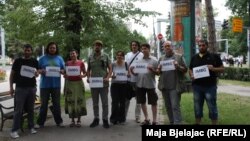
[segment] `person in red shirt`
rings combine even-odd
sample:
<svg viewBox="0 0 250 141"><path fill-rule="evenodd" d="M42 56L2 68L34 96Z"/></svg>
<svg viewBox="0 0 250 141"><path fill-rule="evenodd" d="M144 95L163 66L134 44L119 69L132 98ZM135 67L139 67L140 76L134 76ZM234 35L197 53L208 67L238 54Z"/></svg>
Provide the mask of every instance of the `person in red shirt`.
<svg viewBox="0 0 250 141"><path fill-rule="evenodd" d="M64 75L65 79L65 87L64 91L65 95L65 113L69 115L69 116L72 120L70 127L77 126L75 127L80 127L81 125L81 116L87 115L86 105L85 92L84 84L82 80L82 78L86 77L86 71L84 63L80 60L77 59L78 54L76 50L71 50L70 53L70 60L66 62L66 70ZM77 118L77 123L75 122L75 118Z"/></svg>

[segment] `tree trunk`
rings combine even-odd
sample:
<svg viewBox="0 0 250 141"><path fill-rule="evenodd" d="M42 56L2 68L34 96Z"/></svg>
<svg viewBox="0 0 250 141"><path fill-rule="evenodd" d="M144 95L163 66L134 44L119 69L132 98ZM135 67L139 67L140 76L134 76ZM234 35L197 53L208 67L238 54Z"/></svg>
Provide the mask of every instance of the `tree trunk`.
<svg viewBox="0 0 250 141"><path fill-rule="evenodd" d="M65 28L68 34L68 38L66 41L66 46L68 51L72 49L76 49L78 51L79 55L78 58L80 55L80 51L81 47L80 42L80 34L82 27L82 22L83 20L82 15L81 8L79 0L65 0L64 3L65 22Z"/></svg>
<svg viewBox="0 0 250 141"><path fill-rule="evenodd" d="M218 52L217 51L216 35L215 30L215 22L213 13L213 9L211 0L205 0L206 12L207 16L206 17L208 28L208 35L209 51L212 53Z"/></svg>

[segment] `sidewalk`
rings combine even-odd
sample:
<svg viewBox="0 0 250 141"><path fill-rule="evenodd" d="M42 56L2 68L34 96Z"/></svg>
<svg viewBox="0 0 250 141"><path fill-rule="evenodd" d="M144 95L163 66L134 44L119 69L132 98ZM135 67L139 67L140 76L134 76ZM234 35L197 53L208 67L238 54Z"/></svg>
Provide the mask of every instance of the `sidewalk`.
<svg viewBox="0 0 250 141"><path fill-rule="evenodd" d="M64 123L67 126L64 128L57 128L53 119L54 118L48 118L45 124L45 128L39 129L37 134L33 135L29 134L29 130L25 130L25 133L20 132L20 138L15 140L22 141L78 141L82 140L89 141L118 141L116 140L123 141L137 141L141 140L141 128L140 124L135 122L134 110L135 106L135 99L133 98L130 103L130 107L128 112L127 121L125 125L111 125L109 129L102 128L102 120L100 120L100 125L94 129L89 127L93 119L92 99L91 98L87 100L87 116L81 117L82 123L82 127L78 128L75 127L70 129L69 125L71 121L68 117L64 112L64 108L62 106L62 116ZM0 132L0 141L7 141L12 140L9 135L11 128L12 121L8 119L8 124L6 124L2 132ZM164 124L164 118L162 114L163 99L161 97L161 93L158 92L159 99L158 102L158 120L159 124ZM0 92L9 90L9 86L8 82L0 83ZM152 120L151 106L148 106L149 118ZM111 98L109 92L109 116L111 109ZM87 90L89 90L88 84L85 79L85 85ZM102 112L101 104L101 100L99 104L100 110L100 116ZM141 121L144 120L142 111L141 114ZM9 127L7 126L9 123Z"/></svg>

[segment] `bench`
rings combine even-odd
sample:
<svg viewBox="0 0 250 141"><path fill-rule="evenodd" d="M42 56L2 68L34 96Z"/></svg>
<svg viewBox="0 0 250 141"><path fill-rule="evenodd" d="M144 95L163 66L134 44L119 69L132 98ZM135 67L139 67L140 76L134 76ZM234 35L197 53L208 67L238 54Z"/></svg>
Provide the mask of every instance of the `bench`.
<svg viewBox="0 0 250 141"><path fill-rule="evenodd" d="M4 124L5 121L9 119L13 119L14 115L14 98L12 96L8 95L6 96L4 96L0 97L0 120L1 122L0 127L0 131L2 131ZM23 125L24 119L28 117L27 115L29 115L24 111L22 116L21 129L23 132ZM35 110L39 109L41 105L39 104L41 103L36 102L34 107L34 111Z"/></svg>

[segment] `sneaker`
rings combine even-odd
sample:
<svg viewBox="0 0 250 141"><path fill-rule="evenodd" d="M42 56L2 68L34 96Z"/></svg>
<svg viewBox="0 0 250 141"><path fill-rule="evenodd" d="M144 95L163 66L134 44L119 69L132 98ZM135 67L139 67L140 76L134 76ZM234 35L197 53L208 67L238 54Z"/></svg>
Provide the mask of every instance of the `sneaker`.
<svg viewBox="0 0 250 141"><path fill-rule="evenodd" d="M99 125L99 119L97 118L96 117L90 125L91 128L93 128Z"/></svg>
<svg viewBox="0 0 250 141"><path fill-rule="evenodd" d="M62 123L60 123L56 125L58 126L56 127L64 128L66 126Z"/></svg>
<svg viewBox="0 0 250 141"><path fill-rule="evenodd" d="M143 125L150 125L150 120L145 120L140 124Z"/></svg>
<svg viewBox="0 0 250 141"><path fill-rule="evenodd" d="M103 127L105 128L109 128L109 125L108 120L103 119Z"/></svg>
<svg viewBox="0 0 250 141"><path fill-rule="evenodd" d="M135 119L136 123L140 123L140 118L139 117L135 117L137 118Z"/></svg>
<svg viewBox="0 0 250 141"><path fill-rule="evenodd" d="M36 134L38 132L33 128L30 129L31 134Z"/></svg>
<svg viewBox="0 0 250 141"><path fill-rule="evenodd" d="M14 131L10 133L11 138L15 139L20 137L17 131Z"/></svg>
<svg viewBox="0 0 250 141"><path fill-rule="evenodd" d="M42 125L37 124L33 127L36 129L44 128L44 126Z"/></svg>

